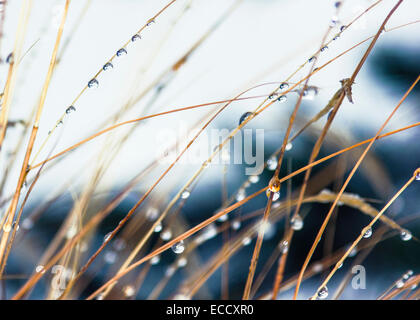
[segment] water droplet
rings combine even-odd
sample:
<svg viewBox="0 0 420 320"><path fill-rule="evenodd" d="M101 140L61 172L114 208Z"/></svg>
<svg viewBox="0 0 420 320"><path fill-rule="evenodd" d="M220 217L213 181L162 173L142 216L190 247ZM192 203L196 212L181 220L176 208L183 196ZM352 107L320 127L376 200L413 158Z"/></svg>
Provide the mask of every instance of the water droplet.
<svg viewBox="0 0 420 320"><path fill-rule="evenodd" d="M155 20L150 20L146 25L146 26L150 26L151 24L155 23Z"/></svg>
<svg viewBox="0 0 420 320"><path fill-rule="evenodd" d="M117 57L118 56L119 57L127 54L127 50L124 48L122 48L120 49L116 52Z"/></svg>
<svg viewBox="0 0 420 320"><path fill-rule="evenodd" d="M160 256L158 255L153 257L152 257L150 261L151 266L152 265L155 265L159 263L160 261Z"/></svg>
<svg viewBox="0 0 420 320"><path fill-rule="evenodd" d="M133 286L129 285L128 285L126 286L125 286L123 290L124 294L126 297L130 297L134 296L135 292L135 290Z"/></svg>
<svg viewBox="0 0 420 320"><path fill-rule="evenodd" d="M289 151L293 148L293 144L290 142L288 143L287 144L285 148L285 151Z"/></svg>
<svg viewBox="0 0 420 320"><path fill-rule="evenodd" d="M186 266L188 262L188 260L184 257L183 257L179 259L177 263L177 266L180 268L182 268Z"/></svg>
<svg viewBox="0 0 420 320"><path fill-rule="evenodd" d="M163 228L161 223L160 223L155 227L154 232L158 233L162 231L162 227Z"/></svg>
<svg viewBox="0 0 420 320"><path fill-rule="evenodd" d="M218 222L224 222L228 220L228 218L227 214L226 214L222 216L217 219Z"/></svg>
<svg viewBox="0 0 420 320"><path fill-rule="evenodd" d="M286 240L282 240L279 245L280 252L283 254L286 254L288 252L289 248L289 242Z"/></svg>
<svg viewBox="0 0 420 320"><path fill-rule="evenodd" d="M342 2L340 1L336 1L334 5L337 9L338 8L341 6Z"/></svg>
<svg viewBox="0 0 420 320"><path fill-rule="evenodd" d="M138 34L136 34L132 36L131 41L134 42L141 39L141 36Z"/></svg>
<svg viewBox="0 0 420 320"><path fill-rule="evenodd" d="M165 241L167 241L171 239L172 235L172 233L170 229L167 229L163 231L160 235L161 239Z"/></svg>
<svg viewBox="0 0 420 320"><path fill-rule="evenodd" d="M278 200L280 197L280 192L276 192L272 194L274 195L273 196L272 200L273 202ZM270 192L269 190L268 192ZM269 196L268 194L267 196Z"/></svg>
<svg viewBox="0 0 420 320"><path fill-rule="evenodd" d="M7 64L11 64L14 63L14 58L13 53L10 53L6 58L6 62Z"/></svg>
<svg viewBox="0 0 420 320"><path fill-rule="evenodd" d="M245 189L239 189L239 190L235 197L236 201L239 201L237 202L244 200L246 197L246 193Z"/></svg>
<svg viewBox="0 0 420 320"><path fill-rule="evenodd" d="M280 90L284 90L289 88L289 84L285 82L283 83L281 83L279 87Z"/></svg>
<svg viewBox="0 0 420 320"><path fill-rule="evenodd" d="M339 21L337 16L333 16L331 19L330 24L331 27L335 27L338 23Z"/></svg>
<svg viewBox="0 0 420 320"><path fill-rule="evenodd" d="M401 280L397 280L395 284L396 287L398 288L402 288L404 285L404 281L400 279Z"/></svg>
<svg viewBox="0 0 420 320"><path fill-rule="evenodd" d="M342 32L346 29L346 25L342 25L340 28L340 32Z"/></svg>
<svg viewBox="0 0 420 320"><path fill-rule="evenodd" d="M177 254L181 254L183 251L184 253L185 247L184 243L181 239L181 241L175 244L171 247L172 251Z"/></svg>
<svg viewBox="0 0 420 320"><path fill-rule="evenodd" d="M3 231L7 233L11 231L12 229L12 225L7 223L6 222L3 226Z"/></svg>
<svg viewBox="0 0 420 320"><path fill-rule="evenodd" d="M363 236L364 238L368 238L371 237L372 233L372 229L370 228L367 230L366 231Z"/></svg>
<svg viewBox="0 0 420 320"><path fill-rule="evenodd" d="M38 265L35 270L37 273L43 273L41 274L45 273L45 269L43 265Z"/></svg>
<svg viewBox="0 0 420 320"><path fill-rule="evenodd" d="M63 121L62 120L58 121L58 123L56 124L56 128L58 128L62 126L63 125Z"/></svg>
<svg viewBox="0 0 420 320"><path fill-rule="evenodd" d="M287 101L287 96L285 95L281 95L277 100L278 102L283 103Z"/></svg>
<svg viewBox="0 0 420 320"><path fill-rule="evenodd" d="M340 34L336 34L332 40L335 41L339 39L340 38Z"/></svg>
<svg viewBox="0 0 420 320"><path fill-rule="evenodd" d="M91 79L88 83L88 87L91 88L97 88L99 86L99 82L95 79Z"/></svg>
<svg viewBox="0 0 420 320"><path fill-rule="evenodd" d="M245 113L240 117L239 124L240 125L245 121L251 116L254 114L251 112L247 112Z"/></svg>
<svg viewBox="0 0 420 320"><path fill-rule="evenodd" d="M183 191L181 195L182 200L183 199L185 199L189 198L190 194L190 191L187 189Z"/></svg>
<svg viewBox="0 0 420 320"><path fill-rule="evenodd" d="M416 175L415 180L420 181L420 173L419 171Z"/></svg>
<svg viewBox="0 0 420 320"><path fill-rule="evenodd" d="M319 299L326 299L328 296L328 289L325 285L325 287L323 287L318 291L317 295Z"/></svg>
<svg viewBox="0 0 420 320"><path fill-rule="evenodd" d="M258 175L251 175L249 178L249 182L253 183L254 184L259 182L260 178Z"/></svg>
<svg viewBox="0 0 420 320"><path fill-rule="evenodd" d="M107 242L110 238L112 234L112 232L110 232L106 234L104 238L104 242Z"/></svg>
<svg viewBox="0 0 420 320"><path fill-rule="evenodd" d="M25 218L22 223L22 227L26 230L28 230L32 228L34 223L33 224L33 220L30 218Z"/></svg>
<svg viewBox="0 0 420 320"><path fill-rule="evenodd" d="M327 50L328 50L328 46L325 46L321 48L320 51L323 52Z"/></svg>
<svg viewBox="0 0 420 320"><path fill-rule="evenodd" d="M278 162L277 158L274 156L270 157L267 161L267 169L271 171L273 171L277 168Z"/></svg>
<svg viewBox="0 0 420 320"><path fill-rule="evenodd" d="M69 114L77 110L76 109L74 106L70 106L66 109L65 113L66 111L66 114Z"/></svg>
<svg viewBox="0 0 420 320"><path fill-rule="evenodd" d="M103 67L103 70L106 71L108 70L113 69L113 64L111 62L107 62Z"/></svg>
<svg viewBox="0 0 420 320"><path fill-rule="evenodd" d="M353 248L349 254L349 257L355 257L357 254L357 249L355 248Z"/></svg>
<svg viewBox="0 0 420 320"><path fill-rule="evenodd" d="M309 58L308 61L310 63L315 61L317 59L315 58L317 57L313 56Z"/></svg>
<svg viewBox="0 0 420 320"><path fill-rule="evenodd" d="M246 246L250 244L251 242L251 238L249 237L245 237L244 239L243 237L242 243L245 247Z"/></svg>
<svg viewBox="0 0 420 320"><path fill-rule="evenodd" d="M404 231L401 231L400 236L403 241L408 241L412 239L412 235L410 231L406 230L402 230Z"/></svg>
<svg viewBox="0 0 420 320"><path fill-rule="evenodd" d="M302 229L304 225L304 224L303 220L299 214L291 219L291 228L296 231L298 231Z"/></svg>
<svg viewBox="0 0 420 320"><path fill-rule="evenodd" d="M318 88L314 86L308 86L304 91L302 97L306 100L312 100L317 96L318 92Z"/></svg>
<svg viewBox="0 0 420 320"><path fill-rule="evenodd" d="M268 98L268 99L272 100L273 99L277 96L277 93L273 93L269 95Z"/></svg>
<svg viewBox="0 0 420 320"><path fill-rule="evenodd" d="M281 183L278 177L276 176L272 178L269 183L269 190L274 193L279 192L281 185Z"/></svg>
<svg viewBox="0 0 420 320"><path fill-rule="evenodd" d="M150 221L152 221L156 220L159 214L159 213L158 209L157 209L153 207L149 207L146 212L146 218Z"/></svg>
<svg viewBox="0 0 420 320"><path fill-rule="evenodd" d="M317 273L321 272L323 270L323 266L322 263L315 263L313 266L312 270Z"/></svg>
<svg viewBox="0 0 420 320"><path fill-rule="evenodd" d="M126 246L126 241L123 239L119 238L114 241L113 246L114 247L116 251L120 251L124 249Z"/></svg>
<svg viewBox="0 0 420 320"><path fill-rule="evenodd" d="M115 263L117 255L115 251L111 250L111 251L106 252L104 258L104 259L107 264L111 264Z"/></svg>
<svg viewBox="0 0 420 320"><path fill-rule="evenodd" d="M210 225L206 227L203 231L201 236L203 241L208 240L214 238L217 234L217 228L214 224L210 224ZM225 215L226 217L228 216L226 215Z"/></svg>
<svg viewBox="0 0 420 320"><path fill-rule="evenodd" d="M66 238L69 239L73 238L77 233L78 229L76 224L72 224L68 229L66 233Z"/></svg>
<svg viewBox="0 0 420 320"><path fill-rule="evenodd" d="M232 224L232 229L235 230L239 230L241 226L241 221L238 219L237 219L233 221Z"/></svg>

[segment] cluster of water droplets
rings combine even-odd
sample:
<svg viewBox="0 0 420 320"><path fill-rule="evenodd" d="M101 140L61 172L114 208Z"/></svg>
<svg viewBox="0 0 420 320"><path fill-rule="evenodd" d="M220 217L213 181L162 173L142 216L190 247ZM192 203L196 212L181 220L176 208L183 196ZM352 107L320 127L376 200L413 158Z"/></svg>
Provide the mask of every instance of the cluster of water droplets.
<svg viewBox="0 0 420 320"><path fill-rule="evenodd" d="M408 270L403 276L396 281L394 285L395 285L396 288L402 288L405 284L407 280L409 280L412 275L413 275L413 271L412 270ZM413 288L412 288L413 290L416 286Z"/></svg>

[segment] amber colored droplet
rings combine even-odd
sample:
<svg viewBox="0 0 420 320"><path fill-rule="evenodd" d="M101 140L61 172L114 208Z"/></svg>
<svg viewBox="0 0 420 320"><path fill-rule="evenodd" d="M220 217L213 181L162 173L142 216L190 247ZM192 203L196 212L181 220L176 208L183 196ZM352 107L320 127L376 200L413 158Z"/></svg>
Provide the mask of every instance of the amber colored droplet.
<svg viewBox="0 0 420 320"><path fill-rule="evenodd" d="M269 190L274 193L275 193L279 192L281 184L281 183L278 177L273 177L270 181L269 186Z"/></svg>

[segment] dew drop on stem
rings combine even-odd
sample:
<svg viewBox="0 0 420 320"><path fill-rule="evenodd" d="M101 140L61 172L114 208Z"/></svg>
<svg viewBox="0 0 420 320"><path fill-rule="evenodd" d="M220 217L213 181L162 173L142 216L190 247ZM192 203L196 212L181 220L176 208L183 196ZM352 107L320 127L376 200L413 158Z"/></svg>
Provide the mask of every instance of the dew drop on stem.
<svg viewBox="0 0 420 320"><path fill-rule="evenodd" d="M372 234L372 229L370 228L368 229L367 229L365 233L363 235L364 238L370 238Z"/></svg>
<svg viewBox="0 0 420 320"><path fill-rule="evenodd" d="M103 67L104 72L105 71L113 69L113 64L111 62L107 62Z"/></svg>
<svg viewBox="0 0 420 320"><path fill-rule="evenodd" d="M91 88L97 88L99 86L99 82L94 78L95 79L91 79L88 83L88 87Z"/></svg>
<svg viewBox="0 0 420 320"><path fill-rule="evenodd" d="M185 248L185 245L182 239L181 241L175 244L171 247L172 251L177 254L182 254L180 253L184 252Z"/></svg>
<svg viewBox="0 0 420 320"><path fill-rule="evenodd" d="M239 125L240 125L251 116L252 116L253 113L251 112L247 112L245 113L240 117L239 121Z"/></svg>
<svg viewBox="0 0 420 320"><path fill-rule="evenodd" d="M141 36L138 34L136 34L132 36L131 41L133 42L137 41L141 39Z"/></svg>
<svg viewBox="0 0 420 320"><path fill-rule="evenodd" d="M118 57L123 56L127 54L127 50L124 48L122 48L118 50L116 54Z"/></svg>
<svg viewBox="0 0 420 320"><path fill-rule="evenodd" d="M71 113L76 111L76 108L73 106L69 106L66 110L66 114L71 114Z"/></svg>
<svg viewBox="0 0 420 320"><path fill-rule="evenodd" d="M319 299L326 299L328 296L328 288L325 286L323 287L318 291L317 295Z"/></svg>

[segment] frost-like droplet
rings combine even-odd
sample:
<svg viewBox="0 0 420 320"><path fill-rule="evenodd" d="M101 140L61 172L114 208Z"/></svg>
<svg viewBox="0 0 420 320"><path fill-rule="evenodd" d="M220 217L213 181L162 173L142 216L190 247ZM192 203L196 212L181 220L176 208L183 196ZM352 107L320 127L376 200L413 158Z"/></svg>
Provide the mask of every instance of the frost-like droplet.
<svg viewBox="0 0 420 320"><path fill-rule="evenodd" d="M181 241L175 244L171 247L172 251L177 254L181 254L183 251L184 253L185 247L184 243L181 239Z"/></svg>

